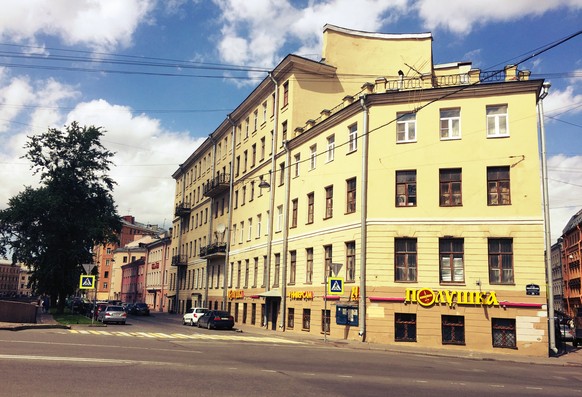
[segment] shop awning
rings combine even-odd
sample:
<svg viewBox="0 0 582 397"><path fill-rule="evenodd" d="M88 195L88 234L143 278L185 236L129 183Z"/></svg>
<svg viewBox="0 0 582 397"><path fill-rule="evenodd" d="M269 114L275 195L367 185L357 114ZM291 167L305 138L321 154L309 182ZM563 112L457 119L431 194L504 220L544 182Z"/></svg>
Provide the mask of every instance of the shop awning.
<svg viewBox="0 0 582 397"><path fill-rule="evenodd" d="M257 294L261 297L270 298L281 298L281 293L279 289L272 289L274 290L265 291L261 293Z"/></svg>

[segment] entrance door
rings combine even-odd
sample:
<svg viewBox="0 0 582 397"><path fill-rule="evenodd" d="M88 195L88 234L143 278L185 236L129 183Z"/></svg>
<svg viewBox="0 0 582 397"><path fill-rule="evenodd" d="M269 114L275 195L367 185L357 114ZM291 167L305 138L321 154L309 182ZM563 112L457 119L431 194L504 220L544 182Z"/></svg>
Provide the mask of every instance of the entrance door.
<svg viewBox="0 0 582 397"><path fill-rule="evenodd" d="M272 299L270 303L270 311L271 329L276 331L277 327L277 322L279 307L279 303L280 303L278 299Z"/></svg>

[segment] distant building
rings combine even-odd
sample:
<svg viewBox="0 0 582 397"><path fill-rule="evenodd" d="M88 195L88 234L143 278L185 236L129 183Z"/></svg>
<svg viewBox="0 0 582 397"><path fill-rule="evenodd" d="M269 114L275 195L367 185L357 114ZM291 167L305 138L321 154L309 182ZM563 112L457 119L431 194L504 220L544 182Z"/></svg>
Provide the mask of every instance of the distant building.
<svg viewBox="0 0 582 397"><path fill-rule="evenodd" d="M554 310L561 313L565 313L564 300L564 284L562 264L562 244L563 240L560 238L551 248L551 258L552 276L553 300Z"/></svg>
<svg viewBox="0 0 582 397"><path fill-rule="evenodd" d="M30 277L32 273L30 268L22 263L20 267L18 287L18 293L22 296L32 296L33 292L30 285Z"/></svg>
<svg viewBox="0 0 582 397"><path fill-rule="evenodd" d="M98 266L97 285L97 300L104 300L110 299L110 290L111 284L110 277L112 273L112 269L115 250L121 247L125 247L129 243L146 235L155 236L165 231L155 225L149 225L136 222L134 217L130 215L122 216L122 228L119 236L119 243L115 244L108 244L94 247L94 263ZM136 259L128 257L125 263L128 263Z"/></svg>
<svg viewBox="0 0 582 397"><path fill-rule="evenodd" d="M569 219L569 221L564 228L561 236L562 242L562 251L563 295L567 313L573 317L576 313L577 309L581 306L582 295L581 290L581 268L582 246L582 235L581 231L582 225L582 209Z"/></svg>
<svg viewBox="0 0 582 397"><path fill-rule="evenodd" d="M147 244L143 245L147 251L145 270L146 275L145 284L146 293L145 301L149 306L152 311L166 312L169 310L167 305L169 281L169 273L171 262L171 237L169 232L167 234Z"/></svg>
<svg viewBox="0 0 582 397"><path fill-rule="evenodd" d="M19 290L20 266L15 264L8 260L4 260L0 259L0 297L15 297L19 295Z"/></svg>

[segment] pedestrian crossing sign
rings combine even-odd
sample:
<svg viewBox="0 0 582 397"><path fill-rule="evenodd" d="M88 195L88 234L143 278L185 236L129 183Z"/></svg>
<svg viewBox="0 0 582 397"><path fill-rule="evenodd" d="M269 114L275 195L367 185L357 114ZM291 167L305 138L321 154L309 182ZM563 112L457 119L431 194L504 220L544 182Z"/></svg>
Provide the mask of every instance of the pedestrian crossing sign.
<svg viewBox="0 0 582 397"><path fill-rule="evenodd" d="M94 289L95 287L95 276L93 275L81 275L80 278L80 283L79 288L82 289Z"/></svg>
<svg viewBox="0 0 582 397"><path fill-rule="evenodd" d="M344 291L344 279L340 277L329 277L328 280L328 289L327 293L331 295L343 295Z"/></svg>

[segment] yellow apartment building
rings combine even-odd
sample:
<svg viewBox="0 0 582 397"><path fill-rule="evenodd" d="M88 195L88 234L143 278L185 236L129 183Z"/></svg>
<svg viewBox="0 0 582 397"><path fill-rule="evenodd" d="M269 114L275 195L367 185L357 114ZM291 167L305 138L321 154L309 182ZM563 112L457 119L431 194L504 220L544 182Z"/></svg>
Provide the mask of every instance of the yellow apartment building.
<svg viewBox="0 0 582 397"><path fill-rule="evenodd" d="M544 253L544 236L536 107L543 81L529 79L529 73L510 65L499 71L480 71L467 62L432 65L432 34L391 34L359 32L326 24L324 28L322 61L317 62L289 54L173 174L176 184L168 306L180 314L193 305L229 310L237 323L261 326L277 332L308 333L370 342L530 355L548 355L548 345Z"/></svg>

